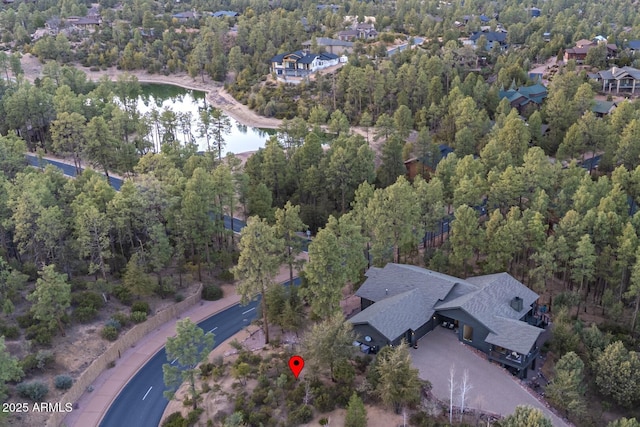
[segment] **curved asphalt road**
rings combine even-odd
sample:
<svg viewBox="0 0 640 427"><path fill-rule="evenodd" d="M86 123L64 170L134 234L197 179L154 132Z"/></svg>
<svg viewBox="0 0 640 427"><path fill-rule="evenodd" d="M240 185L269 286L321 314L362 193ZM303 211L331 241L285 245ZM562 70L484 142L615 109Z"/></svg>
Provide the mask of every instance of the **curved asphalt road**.
<svg viewBox="0 0 640 427"><path fill-rule="evenodd" d="M162 364L168 363L164 346L132 377L113 402L101 422L100 427L117 426L158 427L168 401L163 394L165 387L163 380ZM216 346L247 326L256 316L257 301L253 301L248 305L243 307L237 304L203 321L199 325L205 332L210 331L214 333Z"/></svg>
<svg viewBox="0 0 640 427"><path fill-rule="evenodd" d="M163 393L165 389L163 378L162 365L168 362L164 348L157 353L132 377L113 402L100 423L100 427L118 427L125 426L148 427L157 427L168 402ZM197 325L207 332L212 332L215 336L215 347L246 327L256 316L259 298L245 306L237 304L204 320ZM299 285L300 279L295 277L294 284ZM178 360L173 362L179 364Z"/></svg>

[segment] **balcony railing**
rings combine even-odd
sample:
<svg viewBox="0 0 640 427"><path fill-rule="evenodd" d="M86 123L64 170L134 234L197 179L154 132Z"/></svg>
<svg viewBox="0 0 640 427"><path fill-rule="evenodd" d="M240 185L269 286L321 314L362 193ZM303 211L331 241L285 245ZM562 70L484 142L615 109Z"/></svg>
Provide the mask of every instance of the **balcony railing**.
<svg viewBox="0 0 640 427"><path fill-rule="evenodd" d="M520 354L515 355L511 353L504 353L493 350L490 351L488 355L489 360L496 361L503 364L517 368L521 368L528 367L534 359L538 356L540 351L539 348L535 348L533 351L526 355Z"/></svg>

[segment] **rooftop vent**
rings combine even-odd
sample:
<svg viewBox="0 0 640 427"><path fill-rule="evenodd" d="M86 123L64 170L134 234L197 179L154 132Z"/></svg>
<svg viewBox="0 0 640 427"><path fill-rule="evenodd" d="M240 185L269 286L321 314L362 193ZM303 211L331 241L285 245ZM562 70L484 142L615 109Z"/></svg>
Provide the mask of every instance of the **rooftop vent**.
<svg viewBox="0 0 640 427"><path fill-rule="evenodd" d="M513 309L518 312L522 311L523 307L523 299L517 296L512 299L510 304Z"/></svg>

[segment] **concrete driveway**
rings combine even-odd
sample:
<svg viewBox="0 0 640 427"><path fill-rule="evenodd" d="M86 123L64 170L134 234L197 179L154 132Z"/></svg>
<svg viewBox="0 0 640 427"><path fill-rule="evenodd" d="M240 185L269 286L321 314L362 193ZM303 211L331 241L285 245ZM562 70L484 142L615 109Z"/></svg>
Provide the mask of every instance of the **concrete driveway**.
<svg viewBox="0 0 640 427"><path fill-rule="evenodd" d="M468 382L472 387L468 393L465 406L505 416L513 413L517 405L529 405L540 409L551 419L554 426L566 427L570 425L558 417L550 411L509 373L498 365L491 363L481 354L476 354L472 348L458 341L456 334L452 331L437 326L434 330L419 340L419 349L410 349L414 365L419 371L420 378L431 381L433 388L433 394L442 401L449 402L449 388L450 368L454 367L454 379L456 386L454 393L454 406L460 406L460 400L458 388L463 376L464 370L468 370Z"/></svg>

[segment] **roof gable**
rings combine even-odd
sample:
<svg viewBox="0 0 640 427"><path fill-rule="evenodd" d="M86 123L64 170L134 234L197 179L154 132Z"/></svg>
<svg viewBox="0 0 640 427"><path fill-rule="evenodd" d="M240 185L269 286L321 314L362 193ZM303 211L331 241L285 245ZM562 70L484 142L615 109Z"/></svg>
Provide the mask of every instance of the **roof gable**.
<svg viewBox="0 0 640 427"><path fill-rule="evenodd" d="M481 36L485 36L487 42L494 42L505 43L507 33L499 31L489 31L487 32L474 32L469 38L473 41L477 41Z"/></svg>
<svg viewBox="0 0 640 427"><path fill-rule="evenodd" d="M367 279L355 294L374 303L361 312L352 317L349 321L354 324L368 323L392 342L409 329L415 330L426 323L436 311L455 309L461 309L489 329L492 341L486 341L516 351L524 349L531 341L537 339L541 329L530 326L519 320L527 313L538 298L537 294L529 289L507 273L502 273L472 277L465 280L415 266L396 264L388 264L383 268L372 268L366 273ZM511 304L515 297L521 298L522 308L517 310ZM531 350L531 345L524 352Z"/></svg>
<svg viewBox="0 0 640 427"><path fill-rule="evenodd" d="M543 329L532 326L524 322L516 320L498 317L494 322L499 333L490 332L486 338L486 342L515 351L521 354L526 354L531 351L539 336Z"/></svg>
<svg viewBox="0 0 640 427"><path fill-rule="evenodd" d="M517 320L521 319L527 312L539 296L507 273L494 274L467 278L465 281L479 287L478 291L472 292L455 299L445 301L438 305L435 309L461 308L485 325L492 331L497 332L496 316ZM523 301L522 310L516 311L511 306L511 302L514 297L520 297Z"/></svg>
<svg viewBox="0 0 640 427"><path fill-rule="evenodd" d="M416 330L430 320L435 310L426 308L429 303L429 295L423 289L414 289L383 300L369 307L351 318L350 322L354 324L360 324L367 323L376 329L390 341L394 340L403 334L409 329Z"/></svg>
<svg viewBox="0 0 640 427"><path fill-rule="evenodd" d="M388 298L420 287L431 290L434 296L444 298L455 284L462 280L444 274L414 266L389 263L384 268L376 269L370 269L367 275L367 279L361 286L356 293L356 295L374 302L381 301ZM433 304L438 300L436 299Z"/></svg>

